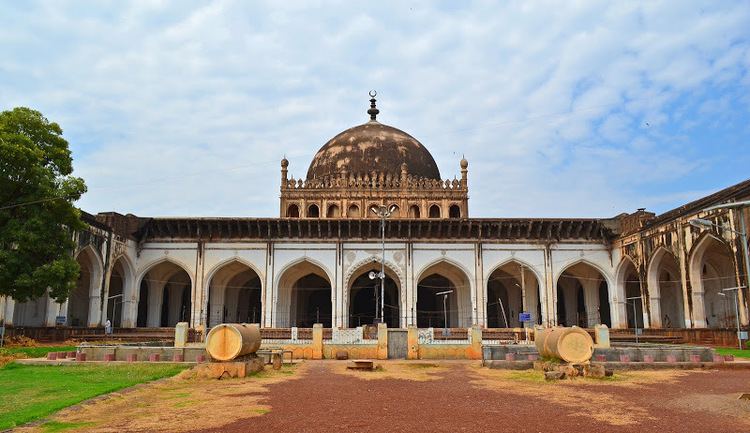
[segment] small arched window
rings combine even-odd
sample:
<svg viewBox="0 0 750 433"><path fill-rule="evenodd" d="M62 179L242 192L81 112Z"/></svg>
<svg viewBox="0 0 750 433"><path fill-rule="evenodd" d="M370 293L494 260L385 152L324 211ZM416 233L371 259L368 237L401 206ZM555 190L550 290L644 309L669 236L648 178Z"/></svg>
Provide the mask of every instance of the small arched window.
<svg viewBox="0 0 750 433"><path fill-rule="evenodd" d="M451 218L456 219L461 218L461 213L460 208L458 205L454 204L449 207L449 218Z"/></svg>
<svg viewBox="0 0 750 433"><path fill-rule="evenodd" d="M401 213L399 205L393 204L388 208L391 209L392 209L390 217L393 218L399 218L401 217Z"/></svg>
<svg viewBox="0 0 750 433"><path fill-rule="evenodd" d="M409 217L412 218L420 218L421 214L420 209L418 205L411 205L409 209Z"/></svg>
<svg viewBox="0 0 750 433"><path fill-rule="evenodd" d="M326 216L329 218L338 218L342 215L341 214L339 206L335 204L331 204L328 208Z"/></svg>
<svg viewBox="0 0 750 433"><path fill-rule="evenodd" d="M429 218L441 218L441 213L440 208L438 205L434 204L430 206L429 211Z"/></svg>
<svg viewBox="0 0 750 433"><path fill-rule="evenodd" d="M317 204L312 204L308 206L307 217L310 218L319 218L320 214L319 208Z"/></svg>
<svg viewBox="0 0 750 433"><path fill-rule="evenodd" d="M347 213L347 217L350 218L360 218L360 210L358 205L354 204L353 204L349 206Z"/></svg>
<svg viewBox="0 0 750 433"><path fill-rule="evenodd" d="M288 207L287 211L286 216L290 218L299 218L300 214L299 213L299 207L295 204L290 204Z"/></svg>
<svg viewBox="0 0 750 433"><path fill-rule="evenodd" d="M373 218L378 218L378 213L380 206L381 205L376 204L372 204L368 207L368 211L366 217Z"/></svg>

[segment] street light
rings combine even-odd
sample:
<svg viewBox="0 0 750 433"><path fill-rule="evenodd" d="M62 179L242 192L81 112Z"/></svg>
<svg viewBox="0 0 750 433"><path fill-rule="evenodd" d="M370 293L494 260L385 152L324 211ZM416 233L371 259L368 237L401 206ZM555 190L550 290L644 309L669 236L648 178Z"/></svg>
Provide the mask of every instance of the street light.
<svg viewBox="0 0 750 433"><path fill-rule="evenodd" d="M731 228L716 224L711 221L706 219L696 218L689 221L689 224L694 227L701 228L705 228L718 227L727 230L740 236L744 256L745 266L745 274L746 282L750 282L750 254L748 251L748 238L744 215L740 213L739 218L740 230L738 231ZM740 209L750 206L750 200L744 200L746 201L741 201L719 204L703 209L702 212L707 212L720 209Z"/></svg>
<svg viewBox="0 0 750 433"><path fill-rule="evenodd" d="M434 295L439 296L443 295L444 317L444 330L443 335L446 336L448 335L447 318L447 300L448 294L453 293L453 290L449 290L445 291L439 292Z"/></svg>
<svg viewBox="0 0 750 433"><path fill-rule="evenodd" d="M722 289L722 292L719 292L718 295L726 297L725 292L733 291L735 294L734 299L736 320L737 330L737 334L739 349L741 350L743 349L739 315L739 306L738 293L740 289L744 288L744 286L739 286L737 287Z"/></svg>
<svg viewBox="0 0 750 433"><path fill-rule="evenodd" d="M381 272L378 274L372 272L368 275L370 279L380 278L381 282L380 309L380 318L381 322L384 322L384 301L385 279L385 226L386 220L397 208L396 204L389 207L380 204L380 206L371 208L371 211L377 216L381 218L380 228L381 228L382 251L381 264Z"/></svg>
<svg viewBox="0 0 750 433"><path fill-rule="evenodd" d="M637 314L636 304L635 300L638 299L638 300L642 299L641 296L637 296L639 297L627 297L626 300L633 300L634 323L635 335L635 341L637 345L639 341L638 337L638 333Z"/></svg>

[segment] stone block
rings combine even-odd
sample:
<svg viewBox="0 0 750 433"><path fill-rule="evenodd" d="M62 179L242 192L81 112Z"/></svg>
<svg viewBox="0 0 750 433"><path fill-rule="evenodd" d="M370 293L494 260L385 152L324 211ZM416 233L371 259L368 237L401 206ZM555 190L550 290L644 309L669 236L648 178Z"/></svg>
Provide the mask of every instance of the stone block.
<svg viewBox="0 0 750 433"><path fill-rule="evenodd" d="M714 355L713 358L713 362L716 363L723 363L724 361L724 357L721 355Z"/></svg>
<svg viewBox="0 0 750 433"><path fill-rule="evenodd" d="M108 353L104 355L104 361L109 362L111 362L115 360L115 354L113 353Z"/></svg>
<svg viewBox="0 0 750 433"><path fill-rule="evenodd" d="M178 347L180 348L184 347L187 343L189 326L187 322L180 322L176 324L175 329L174 347Z"/></svg>
<svg viewBox="0 0 750 433"><path fill-rule="evenodd" d="M282 366L282 354L280 353L273 353L272 356L272 368L275 370L280 370Z"/></svg>
<svg viewBox="0 0 750 433"><path fill-rule="evenodd" d="M348 351L344 350L337 350L335 353L335 359L340 360L347 360L349 356L348 353Z"/></svg>
<svg viewBox="0 0 750 433"><path fill-rule="evenodd" d="M76 361L79 362L85 362L87 358L87 357L86 353L80 352L76 354Z"/></svg>
<svg viewBox="0 0 750 433"><path fill-rule="evenodd" d="M323 325L318 323L313 325L312 338L313 342L312 353L312 359L317 359L315 360L323 359Z"/></svg>
<svg viewBox="0 0 750 433"><path fill-rule="evenodd" d="M596 347L605 348L610 348L610 336L609 329L605 324L594 325L594 338Z"/></svg>
<svg viewBox="0 0 750 433"><path fill-rule="evenodd" d="M733 362L734 360L734 355L724 355L724 361L729 362Z"/></svg>
<svg viewBox="0 0 750 433"><path fill-rule="evenodd" d="M160 355L157 353L156 353L149 354L149 358L148 356L149 362L159 362L160 360Z"/></svg>
<svg viewBox="0 0 750 433"><path fill-rule="evenodd" d="M49 352L48 351L46 360L56 360L57 358L57 352Z"/></svg>
<svg viewBox="0 0 750 433"><path fill-rule="evenodd" d="M545 380L549 381L556 380L560 380L565 378L565 374L561 371L546 371L544 374Z"/></svg>
<svg viewBox="0 0 750 433"><path fill-rule="evenodd" d="M580 374L579 369L572 365L562 365L558 367L558 371L559 371L565 374L563 375L568 378L573 378L579 376Z"/></svg>
<svg viewBox="0 0 750 433"><path fill-rule="evenodd" d="M172 359L173 362L184 362L184 355L180 353L174 353Z"/></svg>
<svg viewBox="0 0 750 433"><path fill-rule="evenodd" d="M195 368L196 376L200 378L218 379L233 378L243 378L250 374L263 370L264 365L260 358L247 359L242 362L214 362L198 364Z"/></svg>
<svg viewBox="0 0 750 433"><path fill-rule="evenodd" d="M388 358L388 348L387 323L378 323L377 332L378 339L377 348L377 358L383 360Z"/></svg>
<svg viewBox="0 0 750 433"><path fill-rule="evenodd" d="M606 370L604 366L600 364L590 364L583 367L583 377L602 378L606 376Z"/></svg>
<svg viewBox="0 0 750 433"><path fill-rule="evenodd" d="M70 351L68 352L67 353L67 358L76 358L77 351Z"/></svg>

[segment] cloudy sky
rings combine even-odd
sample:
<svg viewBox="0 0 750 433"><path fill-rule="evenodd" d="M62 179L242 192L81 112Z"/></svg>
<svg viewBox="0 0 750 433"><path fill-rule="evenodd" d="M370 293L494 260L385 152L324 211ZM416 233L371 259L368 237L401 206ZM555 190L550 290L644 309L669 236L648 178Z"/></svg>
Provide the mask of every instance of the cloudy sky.
<svg viewBox="0 0 750 433"><path fill-rule="evenodd" d="M430 149L446 179L458 174L462 153L469 161L470 215L480 217L551 216L606 217L644 207L659 213L750 177L750 1L605 2L601 1L519 2L418 1L336 2L158 1L36 2L0 1L0 109L29 105L61 125L74 153L76 174L85 178L90 190L78 205L90 212L115 211L140 215L278 216L279 160L287 154L292 175L303 176L315 151L337 132L367 120L368 90L378 90L379 120L411 133Z"/></svg>

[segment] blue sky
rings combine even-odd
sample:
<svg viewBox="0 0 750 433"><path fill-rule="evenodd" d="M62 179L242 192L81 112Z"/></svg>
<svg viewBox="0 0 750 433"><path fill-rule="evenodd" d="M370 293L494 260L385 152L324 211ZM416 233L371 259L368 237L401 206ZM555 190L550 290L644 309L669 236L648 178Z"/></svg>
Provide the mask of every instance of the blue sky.
<svg viewBox="0 0 750 433"><path fill-rule="evenodd" d="M87 181L90 190L78 204L88 212L113 211L148 216L278 216L279 160L287 154L291 175L304 176L313 153L339 131L367 121L368 91L377 88L381 121L411 133L432 152L445 179L458 175L461 155L469 159L470 215L477 217L607 217L644 207L659 213L750 177L750 1L687 1L607 2L597 1L521 2L317 2L174 1L22 2L0 1L0 110L20 106L34 107L62 126L74 153L76 173Z"/></svg>

